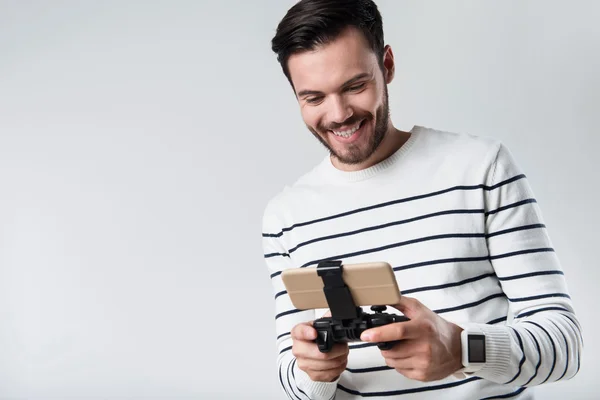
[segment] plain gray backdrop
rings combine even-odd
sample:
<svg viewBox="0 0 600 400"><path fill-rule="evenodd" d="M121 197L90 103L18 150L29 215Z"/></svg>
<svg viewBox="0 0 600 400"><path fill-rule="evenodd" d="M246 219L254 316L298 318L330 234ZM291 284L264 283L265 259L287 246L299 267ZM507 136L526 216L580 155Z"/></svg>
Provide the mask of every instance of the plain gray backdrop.
<svg viewBox="0 0 600 400"><path fill-rule="evenodd" d="M261 248L261 218L266 201L320 160L326 153L303 125L295 98L269 46L277 24L294 1L149 1L1 0L0 5L0 399L144 399L283 398L277 379L273 295ZM387 43L394 48L397 76L389 88L392 119L401 130L417 125L499 138L511 149L531 181L563 268L586 339L580 374L570 381L539 388L542 399L588 399L597 396L600 349L597 341L599 293L598 232L600 85L600 1L419 1L379 0Z"/></svg>

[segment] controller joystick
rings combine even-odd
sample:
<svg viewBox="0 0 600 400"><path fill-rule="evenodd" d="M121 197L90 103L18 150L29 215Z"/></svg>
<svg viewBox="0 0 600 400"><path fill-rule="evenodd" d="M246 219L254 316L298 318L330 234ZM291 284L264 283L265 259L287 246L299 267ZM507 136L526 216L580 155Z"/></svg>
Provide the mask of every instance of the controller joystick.
<svg viewBox="0 0 600 400"><path fill-rule="evenodd" d="M316 344L322 353L330 352L335 343L344 343L360 341L360 336L365 330L382 326L393 323L408 321L408 317L383 312L388 308L384 305L374 305L370 307L374 314L364 313L361 308L356 306L349 290L342 278L342 261L325 261L318 264L317 271L324 283L324 291L332 316L318 319L312 323L317 332ZM377 347L381 350L390 350L398 341L389 342L377 343Z"/></svg>
<svg viewBox="0 0 600 400"><path fill-rule="evenodd" d="M388 308L384 305L373 305L372 307L371 305L371 310L377 313L381 313L385 311Z"/></svg>

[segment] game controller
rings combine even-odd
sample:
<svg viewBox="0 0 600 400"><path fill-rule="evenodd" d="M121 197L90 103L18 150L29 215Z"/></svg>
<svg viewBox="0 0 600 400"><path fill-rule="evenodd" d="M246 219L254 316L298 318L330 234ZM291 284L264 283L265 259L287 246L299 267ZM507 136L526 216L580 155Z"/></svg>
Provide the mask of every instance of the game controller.
<svg viewBox="0 0 600 400"><path fill-rule="evenodd" d="M362 308L356 306L351 294L342 277L342 261L330 261L320 262L317 267L318 275L322 278L324 285L324 293L331 311L331 317L323 317L314 321L313 326L318 333L315 342L322 353L330 352L335 343L359 342L362 333L368 329L384 326L393 323L409 321L408 317L383 312L388 308L384 305L374 305L370 307L374 314L365 313ZM399 341L377 343L377 347L381 350L388 350L394 347Z"/></svg>
<svg viewBox="0 0 600 400"><path fill-rule="evenodd" d="M326 317L318 319L313 322L313 326L317 332L317 338L315 342L322 353L326 353L330 351L335 343L344 343L360 341L360 336L365 330L378 327L397 322L404 322L409 320L406 316L384 313L386 306L372 306L371 310L375 311L374 315L363 312L361 308L357 308L358 317L351 319L336 319L332 317ZM379 350L390 350L398 341L376 343Z"/></svg>

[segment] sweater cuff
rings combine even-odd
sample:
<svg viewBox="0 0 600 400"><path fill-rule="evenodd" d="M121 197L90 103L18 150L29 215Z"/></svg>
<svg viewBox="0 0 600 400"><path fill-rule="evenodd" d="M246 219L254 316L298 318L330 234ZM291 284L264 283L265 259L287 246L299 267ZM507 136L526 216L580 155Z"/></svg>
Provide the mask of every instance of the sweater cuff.
<svg viewBox="0 0 600 400"><path fill-rule="evenodd" d="M472 323L460 324L463 329L474 328L481 330L485 335L486 339L486 361L483 367L478 371L469 373L460 371L454 376L458 377L462 374L469 376L475 376L495 382L500 383L505 381L511 367L511 338L507 327L484 324Z"/></svg>
<svg viewBox="0 0 600 400"><path fill-rule="evenodd" d="M339 376L334 382L318 382L311 380L307 373L306 373L298 367L297 363L294 363L294 372L296 383L299 389L305 392L308 397L313 400L328 400L332 399L336 391L338 382L340 378Z"/></svg>

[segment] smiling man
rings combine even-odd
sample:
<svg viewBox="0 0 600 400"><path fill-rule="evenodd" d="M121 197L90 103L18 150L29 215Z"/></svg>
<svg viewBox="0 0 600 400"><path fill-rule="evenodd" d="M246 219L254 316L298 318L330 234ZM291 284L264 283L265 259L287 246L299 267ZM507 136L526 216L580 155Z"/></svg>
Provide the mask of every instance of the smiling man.
<svg viewBox="0 0 600 400"><path fill-rule="evenodd" d="M394 56L390 45L384 45L382 21L376 5L370 0L302 0L291 8L279 24L271 45L297 99L304 124L328 151L325 159L269 201L263 217L263 248L275 295L279 382L289 399L342 399L373 397L468 399L496 398L533 399L533 386L572 378L579 370L583 336L568 292L562 267L554 250L527 178L504 145L491 139L416 126L407 133L395 128L390 118L387 87L394 78ZM311 322L320 316L313 310L295 310L281 280L282 271L292 268L313 268L320 261L336 259L348 263L384 261L392 265L403 296L401 302L391 306L410 320L366 331L361 338L366 343L336 344L328 354L319 352ZM391 350L379 350L375 343L399 340Z"/></svg>

